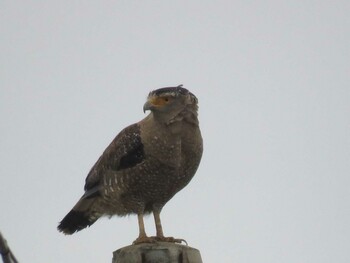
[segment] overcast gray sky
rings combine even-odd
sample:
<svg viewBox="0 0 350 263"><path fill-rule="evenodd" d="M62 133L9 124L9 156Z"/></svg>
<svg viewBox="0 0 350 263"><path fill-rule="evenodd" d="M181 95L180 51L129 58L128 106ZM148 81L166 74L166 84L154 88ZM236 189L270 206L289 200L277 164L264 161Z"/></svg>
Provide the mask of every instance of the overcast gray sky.
<svg viewBox="0 0 350 263"><path fill-rule="evenodd" d="M0 230L21 262L110 262L114 250L130 244L138 235L136 216L99 220L90 228L71 236L65 236L56 231L57 224L83 193L84 180L89 170L105 148L120 130L144 117L142 107L149 90L181 84L199 97L201 127L205 144L205 151L200 168L191 183L165 206L162 217L165 234L186 239L191 246L200 249L204 262L276 263L285 262L350 262L350 176L350 55L350 1L198 1L33 1L3 0L0 4L0 115L1 119L0 176ZM153 218L146 220L147 233L154 235Z"/></svg>

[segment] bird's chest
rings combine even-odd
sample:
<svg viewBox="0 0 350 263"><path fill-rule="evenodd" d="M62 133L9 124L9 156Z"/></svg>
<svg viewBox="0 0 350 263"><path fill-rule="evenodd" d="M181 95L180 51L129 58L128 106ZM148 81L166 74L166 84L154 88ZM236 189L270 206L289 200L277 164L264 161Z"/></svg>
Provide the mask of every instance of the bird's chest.
<svg viewBox="0 0 350 263"><path fill-rule="evenodd" d="M161 133L155 132L149 139L149 144L146 148L150 157L156 160L162 164L174 168L178 168L181 164L182 140L181 136L168 133Z"/></svg>
<svg viewBox="0 0 350 263"><path fill-rule="evenodd" d="M154 124L142 130L146 131L142 135L142 140L144 145L144 149L146 157L149 161L156 162L161 166L165 166L177 173L182 173L190 163L194 162L198 163L200 161L194 156L198 156L198 152L201 152L202 143L199 129L191 125L180 122L176 122L168 126Z"/></svg>

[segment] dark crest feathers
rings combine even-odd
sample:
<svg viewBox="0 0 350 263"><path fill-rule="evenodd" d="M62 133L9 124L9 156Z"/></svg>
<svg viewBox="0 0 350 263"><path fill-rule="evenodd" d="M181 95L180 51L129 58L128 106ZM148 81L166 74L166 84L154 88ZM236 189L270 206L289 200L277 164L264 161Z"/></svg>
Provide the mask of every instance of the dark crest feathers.
<svg viewBox="0 0 350 263"><path fill-rule="evenodd" d="M150 96L158 96L165 93L173 93L177 95L185 95L189 93L190 92L186 89L182 87L184 86L182 84L175 87L166 87L155 90L150 92L149 95Z"/></svg>

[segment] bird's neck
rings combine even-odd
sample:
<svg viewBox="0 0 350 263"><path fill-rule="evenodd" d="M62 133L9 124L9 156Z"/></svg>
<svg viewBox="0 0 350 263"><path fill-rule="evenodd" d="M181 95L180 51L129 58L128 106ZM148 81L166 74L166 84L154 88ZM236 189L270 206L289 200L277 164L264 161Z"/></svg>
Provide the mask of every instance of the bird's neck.
<svg viewBox="0 0 350 263"><path fill-rule="evenodd" d="M198 115L198 106L196 105L188 105L180 111L175 113L166 120L165 124L168 125L173 125L177 123L186 123L191 124L197 126L199 126Z"/></svg>
<svg viewBox="0 0 350 263"><path fill-rule="evenodd" d="M191 126L197 129L199 125L198 116L198 105L188 105L178 112L168 113L164 114L164 113L155 112L151 112L145 119L147 123L153 123L151 127L159 127L164 126L168 129L170 129L171 133L174 135L181 133L184 126Z"/></svg>

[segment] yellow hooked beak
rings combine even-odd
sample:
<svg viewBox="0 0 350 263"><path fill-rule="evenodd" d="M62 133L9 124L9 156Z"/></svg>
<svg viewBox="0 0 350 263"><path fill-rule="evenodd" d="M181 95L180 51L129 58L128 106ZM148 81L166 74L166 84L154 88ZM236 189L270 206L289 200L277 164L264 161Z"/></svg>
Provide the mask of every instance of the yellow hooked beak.
<svg viewBox="0 0 350 263"><path fill-rule="evenodd" d="M146 101L146 102L143 107L143 110L144 114L147 110L151 110L152 103L151 105L150 101Z"/></svg>
<svg viewBox="0 0 350 263"><path fill-rule="evenodd" d="M148 110L152 110L157 107L161 107L169 103L170 99L169 97L163 97L151 96L153 97L149 97L143 107L143 111L146 112Z"/></svg>

